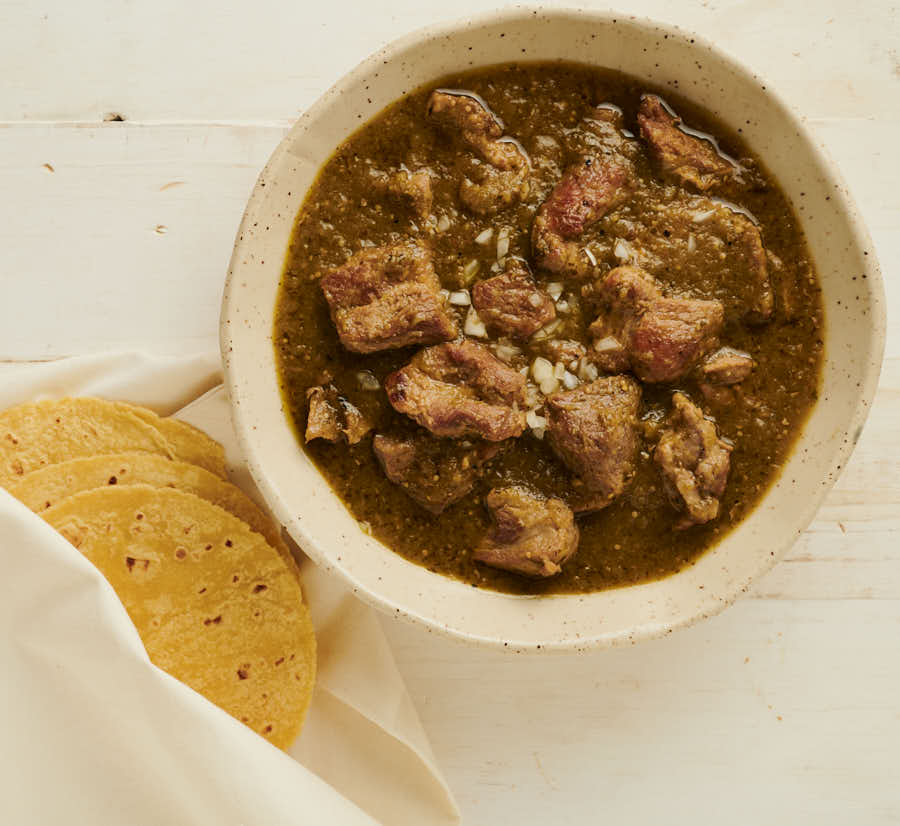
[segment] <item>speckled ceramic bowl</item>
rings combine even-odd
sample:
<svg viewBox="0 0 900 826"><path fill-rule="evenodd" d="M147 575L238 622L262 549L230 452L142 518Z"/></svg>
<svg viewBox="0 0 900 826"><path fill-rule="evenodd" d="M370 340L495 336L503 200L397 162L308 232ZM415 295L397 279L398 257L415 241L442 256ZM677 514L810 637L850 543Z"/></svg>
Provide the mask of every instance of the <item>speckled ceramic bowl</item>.
<svg viewBox="0 0 900 826"><path fill-rule="evenodd" d="M235 246L223 302L221 344L237 433L253 476L272 509L301 547L319 564L334 572L362 599L387 612L470 641L518 650L576 649L625 643L658 636L720 611L789 549L809 522L846 461L861 430L875 390L882 356L885 323L883 290L870 239L837 171L797 115L754 73L697 36L643 19L597 11L507 10L461 22L436 26L404 37L367 59L320 98L279 144L252 193ZM821 396L781 477L749 518L694 564L664 580L586 595L517 597L476 589L413 565L364 533L298 446L280 401L272 340L273 309L293 219L317 171L344 137L405 92L447 73L503 61L563 58L618 69L679 90L731 124L742 124L744 136L781 183L798 212L822 280L826 310L826 358Z"/></svg>

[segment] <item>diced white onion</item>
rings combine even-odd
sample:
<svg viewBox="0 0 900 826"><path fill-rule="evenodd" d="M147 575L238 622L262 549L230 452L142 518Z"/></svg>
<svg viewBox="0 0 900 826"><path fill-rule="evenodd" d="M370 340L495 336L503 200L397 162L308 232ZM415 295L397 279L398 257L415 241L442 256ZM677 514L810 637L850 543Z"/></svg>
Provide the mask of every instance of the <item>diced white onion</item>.
<svg viewBox="0 0 900 826"><path fill-rule="evenodd" d="M438 232L443 232L450 228L450 219L446 214L442 214L437 222L436 228Z"/></svg>
<svg viewBox="0 0 900 826"><path fill-rule="evenodd" d="M469 284L477 273L480 267L480 262L476 259L471 259L465 266L462 273L464 283Z"/></svg>
<svg viewBox="0 0 900 826"><path fill-rule="evenodd" d="M510 244L509 239L509 232L508 228L504 227L498 232L497 247L497 259L500 260L504 259L508 253Z"/></svg>
<svg viewBox="0 0 900 826"><path fill-rule="evenodd" d="M532 409L527 411L526 416L526 422L529 428L535 429L536 428L542 428L546 427L547 422L546 418L537 414L536 410Z"/></svg>
<svg viewBox="0 0 900 826"><path fill-rule="evenodd" d="M549 379L553 379L553 366L550 361L542 357L536 357L532 363L531 370L532 375L535 381L539 384Z"/></svg>
<svg viewBox="0 0 900 826"><path fill-rule="evenodd" d="M380 389L380 384L377 378L371 373L367 371L362 371L357 374L357 379L360 389L368 391L376 391Z"/></svg>
<svg viewBox="0 0 900 826"><path fill-rule="evenodd" d="M554 366L553 371L553 375L557 380L561 380L566 372L564 364L561 362L557 362Z"/></svg>
<svg viewBox="0 0 900 826"><path fill-rule="evenodd" d="M625 239L617 239L613 251L615 256L621 261L627 261L633 256L633 250L630 244Z"/></svg>
<svg viewBox="0 0 900 826"><path fill-rule="evenodd" d="M529 372L529 366L525 366L519 369L519 373L524 376L527 377Z"/></svg>
<svg viewBox="0 0 900 826"><path fill-rule="evenodd" d="M547 291L555 302L559 299L562 294L563 290L563 284L560 282L551 282L546 285Z"/></svg>
<svg viewBox="0 0 900 826"><path fill-rule="evenodd" d="M480 234L476 236L475 240L476 244L485 245L490 242L493 235L493 228L488 228L483 230Z"/></svg>
<svg viewBox="0 0 900 826"><path fill-rule="evenodd" d="M691 233L688 237L687 245L687 249L689 253L693 253L696 249L696 241L695 236Z"/></svg>
<svg viewBox="0 0 900 826"><path fill-rule="evenodd" d="M557 311L564 314L568 313L570 306L567 300L559 300L556 305Z"/></svg>
<svg viewBox="0 0 900 826"><path fill-rule="evenodd" d="M528 300L531 305L536 308L541 306L543 302L540 294L536 292L529 295Z"/></svg>
<svg viewBox="0 0 900 826"><path fill-rule="evenodd" d="M567 370L563 373L562 382L565 387L570 390L578 386L579 382L577 377Z"/></svg>
<svg viewBox="0 0 900 826"><path fill-rule="evenodd" d="M597 266L597 260L592 252L589 248L585 247L584 250L585 253L588 258L593 266Z"/></svg>
<svg viewBox="0 0 900 826"><path fill-rule="evenodd" d="M594 342L594 349L599 352L609 352L609 351L621 349L621 343L615 338L611 336L607 336Z"/></svg>
<svg viewBox="0 0 900 826"><path fill-rule="evenodd" d="M555 319L555 320L546 325L535 333L533 334L532 339L538 341L548 338L562 323L561 319Z"/></svg>
<svg viewBox="0 0 900 826"><path fill-rule="evenodd" d="M470 307L464 325L464 331L466 335L483 338L487 337L487 332L484 324L473 307Z"/></svg>
<svg viewBox="0 0 900 826"><path fill-rule="evenodd" d="M513 345L506 343L499 343L494 349L495 355L500 359L507 362L513 359L517 355L521 354L521 349Z"/></svg>
<svg viewBox="0 0 900 826"><path fill-rule="evenodd" d="M695 223L704 223L715 214L715 209L701 212L697 212L693 214L692 221Z"/></svg>
<svg viewBox="0 0 900 826"><path fill-rule="evenodd" d="M544 435L547 423L546 417L538 415L535 410L529 410L526 414L526 423L533 433L538 439L542 439Z"/></svg>
<svg viewBox="0 0 900 826"><path fill-rule="evenodd" d="M468 290L458 290L460 291L455 291L449 294L449 303L456 306L469 306L471 303L470 295Z"/></svg>
<svg viewBox="0 0 900 826"><path fill-rule="evenodd" d="M491 265L490 269L492 273L498 273L501 271L501 267L499 263L495 262Z"/></svg>
<svg viewBox="0 0 900 826"><path fill-rule="evenodd" d="M555 392L558 388L558 381L553 375L550 378L540 383L540 391L546 396Z"/></svg>
<svg viewBox="0 0 900 826"><path fill-rule="evenodd" d="M578 376L582 381L591 382L597 379L599 375L599 370L594 364L583 359L578 371Z"/></svg>

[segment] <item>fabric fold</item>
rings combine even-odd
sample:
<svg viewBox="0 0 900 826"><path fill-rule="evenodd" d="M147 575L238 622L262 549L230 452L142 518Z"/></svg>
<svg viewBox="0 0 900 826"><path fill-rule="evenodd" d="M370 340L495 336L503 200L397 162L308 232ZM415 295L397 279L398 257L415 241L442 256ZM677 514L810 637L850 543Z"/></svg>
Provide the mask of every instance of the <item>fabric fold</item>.
<svg viewBox="0 0 900 826"><path fill-rule="evenodd" d="M152 665L121 603L104 579L77 551L25 507L0 490L0 552L4 573L0 606L0 653L7 670L0 691L0 721L9 768L1 783L3 821L23 826L49 823L208 824L361 824L379 821L394 826L459 823L458 809L440 772L376 615L339 583L301 556L301 575L319 640L318 684L303 733L285 755L199 695ZM0 365L0 408L39 398L90 395L138 403L198 426L224 445L232 479L260 502L238 452L215 352L188 358L157 358L141 354L112 354L37 363Z"/></svg>

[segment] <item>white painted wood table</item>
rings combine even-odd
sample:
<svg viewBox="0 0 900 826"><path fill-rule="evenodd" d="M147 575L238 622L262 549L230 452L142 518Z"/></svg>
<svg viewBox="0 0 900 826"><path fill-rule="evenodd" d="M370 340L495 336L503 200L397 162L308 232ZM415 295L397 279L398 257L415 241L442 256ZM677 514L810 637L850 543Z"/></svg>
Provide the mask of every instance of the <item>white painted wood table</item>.
<svg viewBox="0 0 900 826"><path fill-rule="evenodd" d="M627 9L696 29L757 68L805 112L843 170L867 220L885 273L891 315L882 383L868 424L851 462L810 528L785 560L725 614L662 641L577 657L516 658L470 649L387 619L384 627L468 824L883 824L900 822L900 267L900 16L892 0L793 2L770 0L629 0ZM233 12L223 3L1 0L0 22L0 359L36 359L125 348L184 354L214 347L221 288L235 229L257 173L292 120L344 71L391 38L428 22L490 8L488 2L399 0L365 3L258 0Z"/></svg>

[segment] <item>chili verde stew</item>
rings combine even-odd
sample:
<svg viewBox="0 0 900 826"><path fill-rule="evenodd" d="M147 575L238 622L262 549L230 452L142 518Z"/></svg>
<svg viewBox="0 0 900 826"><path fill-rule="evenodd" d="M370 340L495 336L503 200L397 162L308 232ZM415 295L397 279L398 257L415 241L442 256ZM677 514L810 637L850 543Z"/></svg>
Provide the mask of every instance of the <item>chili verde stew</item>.
<svg viewBox="0 0 900 826"><path fill-rule="evenodd" d="M560 62L499 65L441 79L394 102L340 145L318 175L297 216L276 305L274 339L283 398L304 449L366 532L409 560L476 586L517 593L587 592L663 577L690 563L748 515L777 476L816 398L821 370L823 313L817 276L793 209L775 181L734 130L680 95L613 71Z"/></svg>

